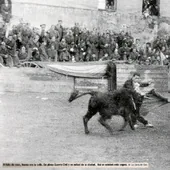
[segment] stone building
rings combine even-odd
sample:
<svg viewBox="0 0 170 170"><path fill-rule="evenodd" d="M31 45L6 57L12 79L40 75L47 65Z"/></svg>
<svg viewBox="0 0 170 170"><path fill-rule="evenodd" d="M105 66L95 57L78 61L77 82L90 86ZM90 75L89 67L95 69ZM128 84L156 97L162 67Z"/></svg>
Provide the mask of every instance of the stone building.
<svg viewBox="0 0 170 170"><path fill-rule="evenodd" d="M143 17L142 13L144 0L83 0L24 0L12 0L12 13L13 17L12 21L13 23L18 22L19 18L23 18L24 22L30 22L34 26L40 27L38 26L43 23L47 24L47 27L53 24L56 24L59 19L63 20L63 25L67 27L73 26L75 22L79 22L81 26L85 26L89 29L97 28L101 31L107 30L113 30L117 32L123 29L130 32L137 37L144 33L146 37L155 34L154 28L148 28L148 22ZM155 18L157 22L159 18L168 18L170 15L169 9L170 5L167 0L155 0L159 8L160 16ZM107 4L112 3L113 7L108 9Z"/></svg>
<svg viewBox="0 0 170 170"><path fill-rule="evenodd" d="M94 27L100 27L102 30L106 27L114 29L117 29L117 25L121 23L125 26L125 24L130 25L134 24L136 16L140 16L142 9L142 0L133 0L129 1L125 0L114 0L114 10L108 11L110 10L105 10L106 4L106 0L80 0L82 1L76 0L47 0L49 1L41 0L13 0L13 16L17 18L22 18L27 21L30 22L34 25L38 25L42 23L45 23L50 25L57 22L58 19L62 19L67 26L70 26L74 24L74 22L78 22L83 25L91 29Z"/></svg>

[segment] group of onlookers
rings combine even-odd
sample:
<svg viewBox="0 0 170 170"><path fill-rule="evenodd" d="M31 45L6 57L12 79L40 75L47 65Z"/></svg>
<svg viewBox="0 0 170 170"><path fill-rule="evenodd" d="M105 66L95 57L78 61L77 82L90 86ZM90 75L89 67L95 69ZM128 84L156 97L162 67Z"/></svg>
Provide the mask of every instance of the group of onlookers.
<svg viewBox="0 0 170 170"><path fill-rule="evenodd" d="M22 62L27 61L40 61L63 62L85 62L90 61L113 60L125 60L130 63L147 64L147 65L152 64L156 65L163 64L168 65L170 61L170 37L165 38L157 37L154 41L143 44L140 39L134 39L130 34L123 31L116 33L113 31L106 30L108 31L101 33L95 28L91 31L86 28L81 28L77 22L72 28L64 28L62 25L62 20L59 20L57 24L51 26L51 28L47 30L45 24L41 24L40 29L35 28L31 28L29 23L22 23L13 26L11 30L6 37L6 30L5 25L1 22L0 29L0 63L6 66L19 66Z"/></svg>

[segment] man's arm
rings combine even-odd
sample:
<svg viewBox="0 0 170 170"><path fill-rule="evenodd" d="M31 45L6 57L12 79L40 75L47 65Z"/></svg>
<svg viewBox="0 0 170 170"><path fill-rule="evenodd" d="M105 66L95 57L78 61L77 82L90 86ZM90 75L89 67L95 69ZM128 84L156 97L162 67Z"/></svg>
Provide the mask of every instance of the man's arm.
<svg viewBox="0 0 170 170"><path fill-rule="evenodd" d="M152 85L150 84L154 82L149 81L147 82L142 82L140 83L140 87L146 87L150 85Z"/></svg>

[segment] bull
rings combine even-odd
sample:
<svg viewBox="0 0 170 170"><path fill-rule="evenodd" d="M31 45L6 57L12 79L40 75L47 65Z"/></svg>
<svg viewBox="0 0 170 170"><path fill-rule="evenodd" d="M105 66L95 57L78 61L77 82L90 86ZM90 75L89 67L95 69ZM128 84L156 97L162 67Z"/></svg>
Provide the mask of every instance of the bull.
<svg viewBox="0 0 170 170"><path fill-rule="evenodd" d="M122 89L116 90L112 92L97 92L93 91L82 93L81 93L77 90L71 93L71 94L68 101L71 102L78 98L79 98L86 95L90 95L91 97L89 100L88 109L87 113L83 117L83 119L85 134L89 134L88 123L88 122L92 117L98 113L100 114L99 123L107 129L110 133L111 134L113 134L113 130L107 122L107 120L112 118L113 115L119 115L123 117L125 121L124 125L121 130L122 130L127 126L128 122L132 130L135 130L134 125L134 124L132 120L132 117L134 121L135 116L139 111L143 101L143 96L142 96L138 93L132 90L131 90L123 88Z"/></svg>

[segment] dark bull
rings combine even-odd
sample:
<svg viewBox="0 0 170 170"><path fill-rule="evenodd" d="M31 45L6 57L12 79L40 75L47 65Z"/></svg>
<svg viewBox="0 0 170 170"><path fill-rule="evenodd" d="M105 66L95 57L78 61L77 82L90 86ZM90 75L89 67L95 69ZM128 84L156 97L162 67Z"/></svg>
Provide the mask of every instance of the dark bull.
<svg viewBox="0 0 170 170"><path fill-rule="evenodd" d="M132 130L134 130L134 125L132 121L132 116L134 120L134 118L137 112L139 112L141 106L143 101L143 97L139 94L134 91L126 89L119 89L121 90L116 90L112 92L103 93L101 92L95 92L93 91L80 94L79 91L74 91L71 95L69 99L69 103L76 99L85 95L91 95L88 106L88 110L86 114L83 118L85 133L87 134L89 133L88 126L88 122L98 111L100 115L100 116L99 120L100 124L104 126L107 130L108 129L111 134L113 134L112 128L110 126L107 122L106 120L111 119L113 115L119 115L123 117L125 121L125 123L121 130L123 130L129 122L129 124Z"/></svg>

